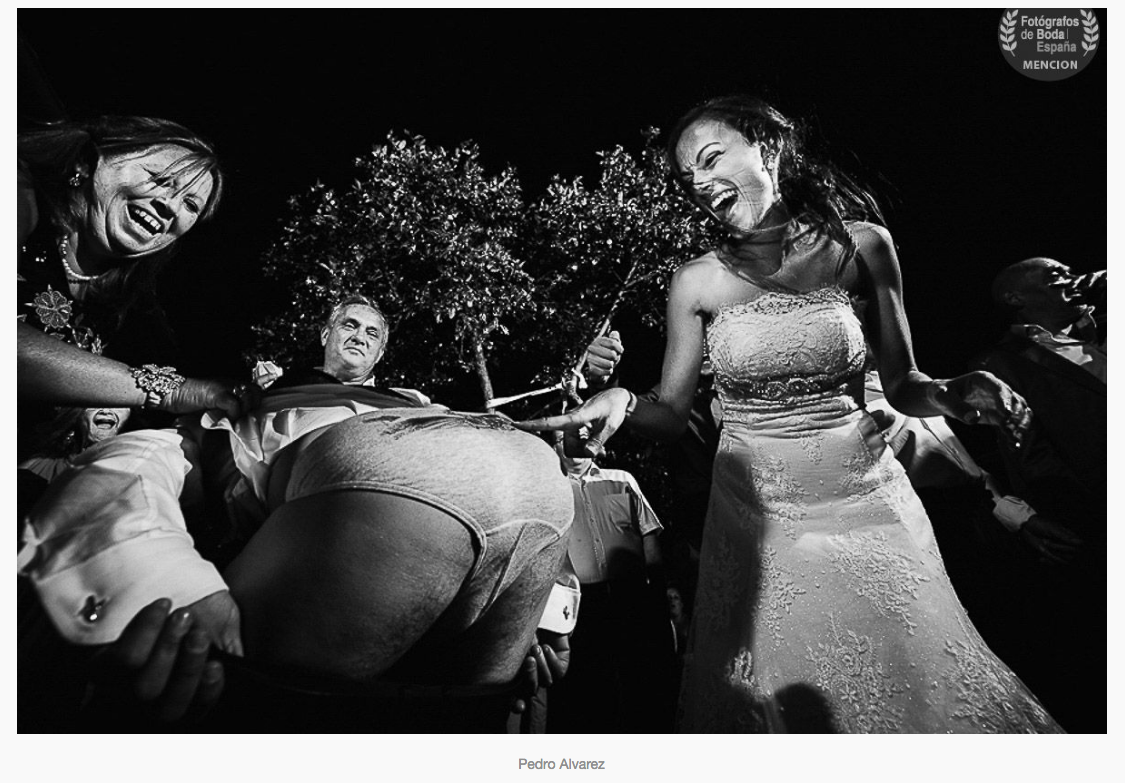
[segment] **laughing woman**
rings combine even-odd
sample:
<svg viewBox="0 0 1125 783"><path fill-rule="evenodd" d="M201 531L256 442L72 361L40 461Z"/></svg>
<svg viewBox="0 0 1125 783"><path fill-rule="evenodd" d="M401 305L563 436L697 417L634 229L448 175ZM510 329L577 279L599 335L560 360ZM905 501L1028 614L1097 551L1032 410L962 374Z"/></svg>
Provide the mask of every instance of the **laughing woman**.
<svg viewBox="0 0 1125 783"><path fill-rule="evenodd" d="M135 368L110 359L130 313L155 309L154 289L157 273L183 235L212 216L220 201L223 179L212 147L187 129L169 121L137 117L105 117L89 123L70 123L20 134L18 168L18 387L22 424L31 419L42 419L48 405L139 407L143 405L175 413L218 407L236 415L240 402L229 386L216 381L186 380L171 369L153 364Z"/></svg>
<svg viewBox="0 0 1125 783"><path fill-rule="evenodd" d="M1023 400L987 372L934 381L916 368L903 306L898 260L888 231L866 220L879 217L869 197L832 169L806 157L795 124L761 101L737 97L714 100L687 114L671 133L668 148L671 169L694 204L720 224L728 237L721 246L681 267L672 278L667 309L667 343L659 401L645 402L621 387L600 393L572 414L527 424L534 428L592 426L594 452L624 420L642 434L670 440L687 422L706 344L725 412L699 566L699 582L681 700L683 731L962 732L1051 732L1059 728L1019 680L988 650L961 607L946 575L926 512L862 404L865 342L871 342L890 402L912 416L946 415L1001 427L1015 440L1026 430L1029 415Z"/></svg>
<svg viewBox="0 0 1125 783"><path fill-rule="evenodd" d="M186 128L165 120L136 117L105 117L89 122L72 122L20 134L18 141L18 434L23 438L40 432L61 405L104 409L149 408L176 414L218 408L234 418L254 400L221 381L186 379L170 367L144 363L137 368L111 358L138 328L130 314L156 312L155 285L156 274L186 233L215 214L224 181L212 147ZM213 699L221 685L221 669L205 664L208 641L230 648L223 640L237 631L237 613L220 580L213 594L169 614L170 602L155 605L141 614L119 642L107 649L137 675L134 690L178 714L188 708L202 676L204 700ZM35 714L24 727L34 730L73 730L58 723L64 716L55 701L84 693L84 667L91 650L62 644L25 579L20 580L19 700ZM24 457L43 444L26 443L18 449ZM95 606L88 618L97 619ZM43 688L55 691L45 698Z"/></svg>

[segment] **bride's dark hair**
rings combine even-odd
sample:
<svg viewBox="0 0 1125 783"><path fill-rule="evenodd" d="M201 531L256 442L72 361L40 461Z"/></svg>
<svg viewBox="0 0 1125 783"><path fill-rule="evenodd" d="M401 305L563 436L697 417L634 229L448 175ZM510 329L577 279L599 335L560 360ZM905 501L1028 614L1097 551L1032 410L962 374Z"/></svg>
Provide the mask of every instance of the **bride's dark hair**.
<svg viewBox="0 0 1125 783"><path fill-rule="evenodd" d="M849 248L853 243L844 221L862 220L885 224L881 210L871 194L831 164L816 159L807 153L804 127L786 117L766 102L750 96L734 95L712 99L691 109L673 127L667 139L666 152L671 171L678 184L690 193L690 183L683 176L674 153L682 135L690 126L701 120L718 121L739 132L747 141L760 143L768 154L778 156L778 187L782 201L791 216L821 235L825 235Z"/></svg>

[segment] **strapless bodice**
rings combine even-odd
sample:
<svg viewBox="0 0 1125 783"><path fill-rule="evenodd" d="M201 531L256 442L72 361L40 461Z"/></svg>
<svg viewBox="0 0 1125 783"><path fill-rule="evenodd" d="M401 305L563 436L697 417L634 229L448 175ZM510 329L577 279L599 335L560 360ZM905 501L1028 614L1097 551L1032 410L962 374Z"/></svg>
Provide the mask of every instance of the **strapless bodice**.
<svg viewBox="0 0 1125 783"><path fill-rule="evenodd" d="M707 328L708 350L726 417L736 421L742 416L796 408L855 407L850 387L862 377L865 355L865 337L846 291L833 287L805 293L794 293L770 291L753 300L722 306Z"/></svg>

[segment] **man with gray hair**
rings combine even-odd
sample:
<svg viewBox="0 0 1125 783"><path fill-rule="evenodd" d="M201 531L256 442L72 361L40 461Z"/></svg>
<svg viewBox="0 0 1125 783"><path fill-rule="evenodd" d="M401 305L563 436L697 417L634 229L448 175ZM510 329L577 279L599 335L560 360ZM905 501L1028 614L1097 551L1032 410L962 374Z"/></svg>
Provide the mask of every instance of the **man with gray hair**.
<svg viewBox="0 0 1125 783"><path fill-rule="evenodd" d="M237 421L206 414L202 424L229 442L236 483L226 488L261 524L220 575L194 548L176 500L193 467L181 450L184 432L145 431L123 435L93 450L76 469L52 486L54 500L33 510L20 560L49 616L65 639L80 644L108 643L148 681L147 670L163 667L155 695L185 710L194 693L176 673L186 668L209 698L202 662L208 640L229 653L246 652L245 663L228 656L226 665L240 670L243 700L222 699L215 730L503 731L509 694L503 693L493 724L471 710L446 704L451 689L507 687L524 662L565 551L573 510L571 492L551 447L496 414L455 413L411 390L374 389L373 370L387 347L387 321L371 300L351 296L335 307L320 334L324 364L312 371L282 375L255 410ZM67 484L92 480L120 453L131 458L127 467L143 490L124 498L66 491ZM231 617L201 635L182 607L217 591L229 597ZM377 698L353 698L335 691L353 689ZM178 657L162 651L165 642L180 648ZM308 699L317 691L333 691L332 698ZM433 702L418 712L419 693ZM191 622L196 642L185 647Z"/></svg>

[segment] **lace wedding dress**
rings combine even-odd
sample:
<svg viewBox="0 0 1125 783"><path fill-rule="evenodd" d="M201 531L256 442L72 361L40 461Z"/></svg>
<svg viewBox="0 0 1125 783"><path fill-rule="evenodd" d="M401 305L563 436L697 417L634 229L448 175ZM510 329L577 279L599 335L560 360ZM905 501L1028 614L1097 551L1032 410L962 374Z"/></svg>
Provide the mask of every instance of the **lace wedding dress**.
<svg viewBox="0 0 1125 783"><path fill-rule="evenodd" d="M722 308L708 327L708 347L724 409L723 435L715 463L710 512L704 532L694 621L681 700L681 731L998 732L1051 732L1061 730L1016 676L986 647L962 608L946 575L927 515L871 418L854 401L861 398L865 339L846 292L834 287L807 293L768 292L751 301Z"/></svg>

